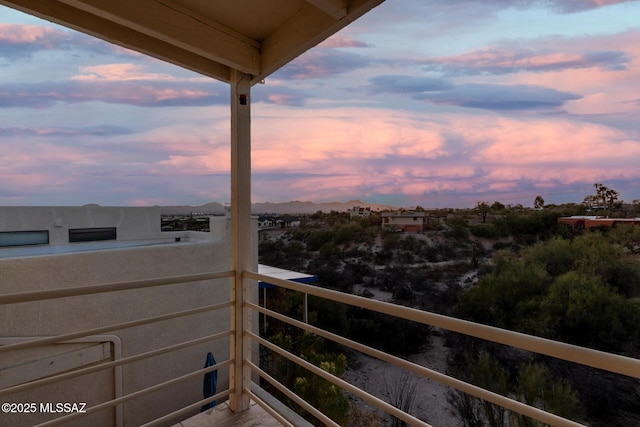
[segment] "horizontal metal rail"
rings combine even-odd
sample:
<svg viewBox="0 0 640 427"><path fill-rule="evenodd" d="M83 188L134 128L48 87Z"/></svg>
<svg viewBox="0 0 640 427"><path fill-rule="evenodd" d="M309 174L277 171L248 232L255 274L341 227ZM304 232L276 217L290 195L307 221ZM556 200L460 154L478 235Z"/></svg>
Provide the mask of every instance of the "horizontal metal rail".
<svg viewBox="0 0 640 427"><path fill-rule="evenodd" d="M278 390L323 423L328 426L340 427L340 426L320 411L300 397L256 365L249 361L245 361L245 365L249 366L251 369L261 377L266 380Z"/></svg>
<svg viewBox="0 0 640 427"><path fill-rule="evenodd" d="M119 398L115 399L87 408L85 413L75 413L54 419L37 425L36 427L48 427L67 423L67 422L114 406L169 387L189 379L198 377L213 371L230 365L231 361L227 360L213 366L200 369L184 375L126 395ZM225 394L221 392L221 398ZM229 393L230 389L224 392ZM200 401L196 403L200 404Z"/></svg>
<svg viewBox="0 0 640 427"><path fill-rule="evenodd" d="M244 335L251 338L255 341L317 375L326 380L374 405L397 418L402 420L413 426L432 427L423 421L422 421L378 398L314 365L251 332L245 331Z"/></svg>
<svg viewBox="0 0 640 427"><path fill-rule="evenodd" d="M583 425L518 401L471 384L400 358L313 326L251 303L245 303L246 306L259 312L340 344L389 363L458 390L466 393L550 425L562 427L583 427Z"/></svg>
<svg viewBox="0 0 640 427"><path fill-rule="evenodd" d="M177 276L143 280L39 291L33 291L0 295L0 304L13 304L104 293L179 284L209 280L216 280L234 277L232 271ZM134 327L229 308L234 304L229 301L160 315L49 337L36 337L22 341L0 346L0 354L12 351L26 349L56 343L63 341L67 342L105 332ZM51 376L0 390L0 395L7 395L59 382L110 368L119 369L123 365L200 344L232 336L233 330L218 333L139 354ZM180 382L230 365L231 361L227 360L154 386L89 407L84 413L71 414L42 423L41 426L62 425L73 419L120 405L125 402L174 385ZM226 397L231 393L229 389L209 398L195 403L148 423L149 426L159 425L168 420L177 418L209 402Z"/></svg>
<svg viewBox="0 0 640 427"><path fill-rule="evenodd" d="M640 360L541 338L415 309L251 272L243 272L243 278L267 282L274 285L338 302L441 328L494 342L640 379ZM555 426L581 426L579 424L410 362L245 301L242 307L267 315L389 363L513 411ZM179 276L40 291L33 291L0 295L0 304L11 304L152 287L234 277L234 271ZM213 340L230 337L233 342L233 331L229 330L121 359L60 374L0 390L0 396L46 385L144 359ZM231 307L235 302L231 301L91 329L1 346L0 353L71 340L97 334ZM267 341L250 331L244 331L244 336L264 346L330 382L390 414L413 425L429 427L426 423L306 361ZM106 409L214 370L230 366L234 361L228 360L217 364L88 408L85 414L72 414L45 422L41 426L60 425L78 417ZM244 364L326 425L336 425L333 421L293 393L253 363L245 359ZM146 427L158 426L187 413L208 402L228 396L234 390L228 389L211 398L197 402L148 423ZM250 390L244 390L246 394L284 425L285 417Z"/></svg>
<svg viewBox="0 0 640 427"><path fill-rule="evenodd" d="M154 427L162 425L166 425L167 421L173 420L194 410L200 409L202 406L217 400L225 398L231 393L231 389L227 389L208 398L199 401L166 415L144 424L138 427Z"/></svg>
<svg viewBox="0 0 640 427"><path fill-rule="evenodd" d="M196 282L200 281L230 278L235 274L231 271L219 272L168 277L67 288L25 292L0 295L0 304L4 305L96 294ZM0 346L0 354L12 351L31 348L66 341L70 341L105 332L134 327L232 307L233 302L229 301L222 303L209 305L95 328L48 337L36 337L20 342ZM225 331L218 334L214 334L124 358L55 375L0 390L0 395L7 395L55 383L110 368L119 369L123 365L207 342L232 336L232 331ZM116 398L86 409L84 413L73 414L43 423L43 426L64 424L70 420L112 407L120 405L121 403L172 385L187 379L228 366L232 362L226 361L204 369L191 373L134 393ZM190 411L204 403L199 402L161 418L164 419L170 416L174 418ZM227 397L230 391L217 394L218 398ZM204 401L215 401L211 398Z"/></svg>
<svg viewBox="0 0 640 427"><path fill-rule="evenodd" d="M133 321L126 322L65 334L48 337L35 338L17 343L0 346L0 353L29 348L56 343L62 341L70 341L75 339L117 330L139 326L180 317L188 316L230 307L233 303L227 302L219 304L209 305L177 312L168 313L163 315L149 317Z"/></svg>
<svg viewBox="0 0 640 427"><path fill-rule="evenodd" d="M267 403L265 402L251 390L244 391L249 395L249 397L285 427L297 427L290 422L279 413Z"/></svg>
<svg viewBox="0 0 640 427"><path fill-rule="evenodd" d="M434 313L374 300L340 292L251 272L245 271L242 276L252 279L267 282L274 285L366 309L445 329L467 335L541 354L611 372L625 375L635 378L640 378L640 360L573 345L481 324Z"/></svg>
<svg viewBox="0 0 640 427"><path fill-rule="evenodd" d="M121 282L56 289L43 290L6 294L0 294L0 305L63 298L86 295L137 289L192 282L216 279L229 278L235 275L234 271L205 273L177 276Z"/></svg>
<svg viewBox="0 0 640 427"><path fill-rule="evenodd" d="M182 342L177 344L122 358L108 362L83 368L60 374L55 375L26 383L6 388L0 390L0 396L6 394L15 393L33 388L42 386L88 374L102 370L123 365L129 363L160 355L184 348L227 337L232 335L233 331L225 331L221 333L210 335L187 341Z"/></svg>

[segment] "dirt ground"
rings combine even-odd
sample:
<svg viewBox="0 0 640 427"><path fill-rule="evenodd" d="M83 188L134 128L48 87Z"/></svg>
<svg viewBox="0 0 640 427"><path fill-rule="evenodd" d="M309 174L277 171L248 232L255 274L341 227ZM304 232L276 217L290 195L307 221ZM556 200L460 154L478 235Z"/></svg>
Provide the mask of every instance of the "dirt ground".
<svg viewBox="0 0 640 427"><path fill-rule="evenodd" d="M407 383L415 382L416 388L416 398L410 411L411 414L435 427L453 427L459 425L459 421L451 412L446 396L450 388L429 379L412 375ZM354 361L349 363L349 369L345 372L344 379L371 394L387 401L387 392L395 386L402 377L404 370L363 354L357 354ZM417 364L442 373L446 371L448 349L443 345L442 338L435 333L432 337L432 343L424 352L409 357L408 360ZM390 425L390 419L388 415L358 398L354 398L354 402L366 413L376 412L380 418L382 425Z"/></svg>

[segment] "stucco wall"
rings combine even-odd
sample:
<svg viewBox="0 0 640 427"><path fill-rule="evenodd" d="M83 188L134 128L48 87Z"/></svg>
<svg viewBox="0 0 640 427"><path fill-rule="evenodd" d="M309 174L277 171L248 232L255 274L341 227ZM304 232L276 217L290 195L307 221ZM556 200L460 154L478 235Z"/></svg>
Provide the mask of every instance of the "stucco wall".
<svg viewBox="0 0 640 427"><path fill-rule="evenodd" d="M397 215L392 216L383 216L383 228L388 229L397 229L402 230L406 232L419 232L423 230L425 222L425 218L421 216Z"/></svg>
<svg viewBox="0 0 640 427"><path fill-rule="evenodd" d="M224 234L226 238L195 242L186 242L112 250L105 250L54 255L0 259L0 292L7 293L81 286L228 270L230 263L228 220L220 217L216 236ZM230 283L228 278L214 281L207 281L28 303L0 307L0 337L56 335L228 301L230 296ZM206 335L224 331L229 328L229 310L214 312L132 328L107 332L117 336L122 343L122 358ZM225 339L127 365L123 369L123 393L130 393L202 367L209 350L219 362L229 358L229 340ZM109 370L76 380L4 397L4 401L21 402L86 402L92 404L115 397L113 370ZM125 425L134 426L179 408L202 398L202 378L197 378L168 390L124 404ZM36 360L46 353L66 351L75 347L58 345L10 354L0 353L0 368ZM27 426L51 417L45 414L27 415L2 415L1 425ZM99 414L92 425L113 425L113 410ZM228 369L219 371L219 390L227 387ZM257 243L253 240L254 260L257 267ZM87 425L88 419L74 425ZM257 301L257 288L252 298ZM228 231L221 234L220 228Z"/></svg>
<svg viewBox="0 0 640 427"><path fill-rule="evenodd" d="M161 233L160 214L160 207L105 207L93 205L78 207L0 207L0 231L38 231L45 230L49 231L50 245L68 245L69 229L86 228L117 227L118 240L130 240L153 239L167 237Z"/></svg>
<svg viewBox="0 0 640 427"><path fill-rule="evenodd" d="M424 218L420 217L389 217L389 225L397 225L401 226L408 225L419 225L423 224L424 220Z"/></svg>

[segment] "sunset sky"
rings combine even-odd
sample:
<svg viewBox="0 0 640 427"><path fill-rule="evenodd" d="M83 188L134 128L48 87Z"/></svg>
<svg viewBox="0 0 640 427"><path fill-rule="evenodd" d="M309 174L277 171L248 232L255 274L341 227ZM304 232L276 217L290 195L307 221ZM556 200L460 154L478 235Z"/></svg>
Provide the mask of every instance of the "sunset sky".
<svg viewBox="0 0 640 427"><path fill-rule="evenodd" d="M619 191L622 201L640 200L640 2L620 0L389 0L252 89L253 202L313 201L318 202L360 200L397 206L470 207L481 201L530 206L538 194L548 203L581 202L597 181ZM193 205L229 201L229 91L228 85L0 6L0 205Z"/></svg>

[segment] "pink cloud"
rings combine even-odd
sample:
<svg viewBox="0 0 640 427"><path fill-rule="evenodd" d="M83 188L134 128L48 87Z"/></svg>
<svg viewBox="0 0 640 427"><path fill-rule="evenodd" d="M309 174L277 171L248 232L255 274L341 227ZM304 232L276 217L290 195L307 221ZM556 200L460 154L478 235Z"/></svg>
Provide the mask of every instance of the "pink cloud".
<svg viewBox="0 0 640 427"><path fill-rule="evenodd" d="M622 66L629 60L619 52L609 50L598 52L575 52L559 51L554 48L539 47L535 49L509 46L503 47L494 46L451 57L432 58L425 62L428 69L442 70L446 73L466 75L487 74L504 74L522 72L545 72L569 69L602 68L606 69L615 65Z"/></svg>
<svg viewBox="0 0 640 427"><path fill-rule="evenodd" d="M607 114L620 113L625 114L638 112L638 104L630 101L640 99L640 88L636 83L640 78L640 46L637 41L640 36L640 30L630 30L619 34L575 39L554 38L544 42L546 44L553 44L556 50L562 52L579 52L612 51L618 52L627 59L622 66L594 66L582 69L570 67L566 68L550 69L545 72L522 72L514 74L500 76L500 80L518 84L537 85L556 88L563 91L580 94L583 98L565 101L564 107L566 111L575 114Z"/></svg>
<svg viewBox="0 0 640 427"><path fill-rule="evenodd" d="M13 24L0 23L0 42L4 43L21 44L37 43L44 48L54 48L56 45L55 41L58 41L62 38L68 37L68 33L64 31L42 26Z"/></svg>
<svg viewBox="0 0 640 427"><path fill-rule="evenodd" d="M371 45L365 42L357 40L349 36L337 34L329 38L323 42L318 45L319 47L332 48L357 48L370 47Z"/></svg>
<svg viewBox="0 0 640 427"><path fill-rule="evenodd" d="M490 183L488 186L488 190L498 192L502 192L514 190L517 186L516 183L512 182L500 182L496 183Z"/></svg>
<svg viewBox="0 0 640 427"><path fill-rule="evenodd" d="M526 181L538 184L543 183L548 188L562 184L567 185L623 178L629 180L640 179L640 172L636 166L636 159L640 157L640 140L632 140L624 133L604 126L579 122L573 123L565 120L543 121L500 120L495 126L487 126L486 131L493 140L477 152L474 162L484 168L485 174L480 181L487 183L488 187L495 191L507 191Z"/></svg>
<svg viewBox="0 0 640 427"><path fill-rule="evenodd" d="M272 103L278 105L284 105L282 106L291 105L296 99L296 95L292 94L285 94L279 93L281 94L271 94L267 96L267 99Z"/></svg>
<svg viewBox="0 0 640 427"><path fill-rule="evenodd" d="M389 155L434 157L442 153L443 139L437 131L427 126L425 122L386 110L381 110L357 108L347 109L338 108L319 112L312 110L288 110L286 116L271 109L258 110L254 118L255 127L254 138L254 170L261 171L279 167L289 170L307 170L320 161L332 170L345 162L360 159L365 153L368 159L382 159Z"/></svg>
<svg viewBox="0 0 640 427"><path fill-rule="evenodd" d="M0 169L2 173L4 186L18 188L24 193L30 193L34 191L45 194L49 189L56 187L71 187L78 179L78 175L74 172L77 165L99 164L99 159L95 157L91 158L91 154L81 153L72 147L58 146L49 142L32 142L28 144L22 139L13 143L9 140L3 144L3 154L0 158Z"/></svg>
<svg viewBox="0 0 640 427"><path fill-rule="evenodd" d="M551 4L561 11L567 13L571 13L601 7L623 3L628 2L632 2L636 0L585 0L581 1L571 0L552 0Z"/></svg>
<svg viewBox="0 0 640 427"><path fill-rule="evenodd" d="M0 23L0 56L18 58L28 57L40 51L66 51L73 50L77 52L84 51L89 52L93 56L97 54L113 54L124 57L140 57L140 54L115 46L80 33L63 29L54 28L44 25L33 25Z"/></svg>
<svg viewBox="0 0 640 427"><path fill-rule="evenodd" d="M91 81L104 81L111 82L134 81L152 81L175 82L181 81L198 82L210 82L210 79L202 77L180 78L169 74L153 73L145 72L148 67L139 64L127 63L114 63L91 66L84 66L80 67L80 74L71 77L70 80Z"/></svg>
<svg viewBox="0 0 640 427"><path fill-rule="evenodd" d="M502 117L494 114L450 116L446 111L425 113L405 111L401 113L381 108L353 108L293 109L274 106L255 106L253 122L253 170L256 175L273 177L254 179L254 193L264 200L340 200L361 196L402 194L425 206L422 195L437 192L517 191L523 181L548 190L558 185L616 178L640 179L635 159L640 158L640 141L623 131L562 116L544 118L522 117ZM162 112L146 132L113 136L103 145L89 149L42 144L33 152L34 143L7 144L11 152L6 153L12 164L0 162L0 167L11 182L20 182L23 188L75 188L85 174L144 175L157 182L165 176L172 184L179 177L227 175L229 168L229 133L227 108L215 107L214 111L194 108L190 123L165 123L167 112ZM207 199L227 200L228 186L216 187L206 177L207 185L189 187L189 193ZM23 180L25 169L39 172ZM144 200L160 200L161 196L155 195ZM212 115L226 118L211 120Z"/></svg>
<svg viewBox="0 0 640 427"><path fill-rule="evenodd" d="M526 181L542 188L552 188L560 184L589 182L597 177L640 179L640 174L634 159L640 158L640 142L624 132L600 125L579 121L572 121L571 117L539 118L524 117L517 118L468 115L464 116L449 116L445 113L433 114L427 120L419 113L407 113L400 118L387 109L344 110L293 111L291 117L281 120L277 112L270 110L269 119L261 114L256 127L259 131L255 135L254 170L267 174L301 174L290 182L282 181L279 187L283 194L303 194L323 200L356 194L402 194L414 197L434 191L513 191ZM260 191L269 191L259 182ZM286 133L276 133L281 128L286 128Z"/></svg>
<svg viewBox="0 0 640 427"><path fill-rule="evenodd" d="M149 152L152 153L152 158L141 158L142 163L141 168L151 175L168 175L191 176L207 174L228 174L230 169L230 158L229 135L226 123L215 123L199 125L193 123L185 124L178 124L170 123L166 125L161 125L142 134L136 135L135 142L138 147L148 147Z"/></svg>

